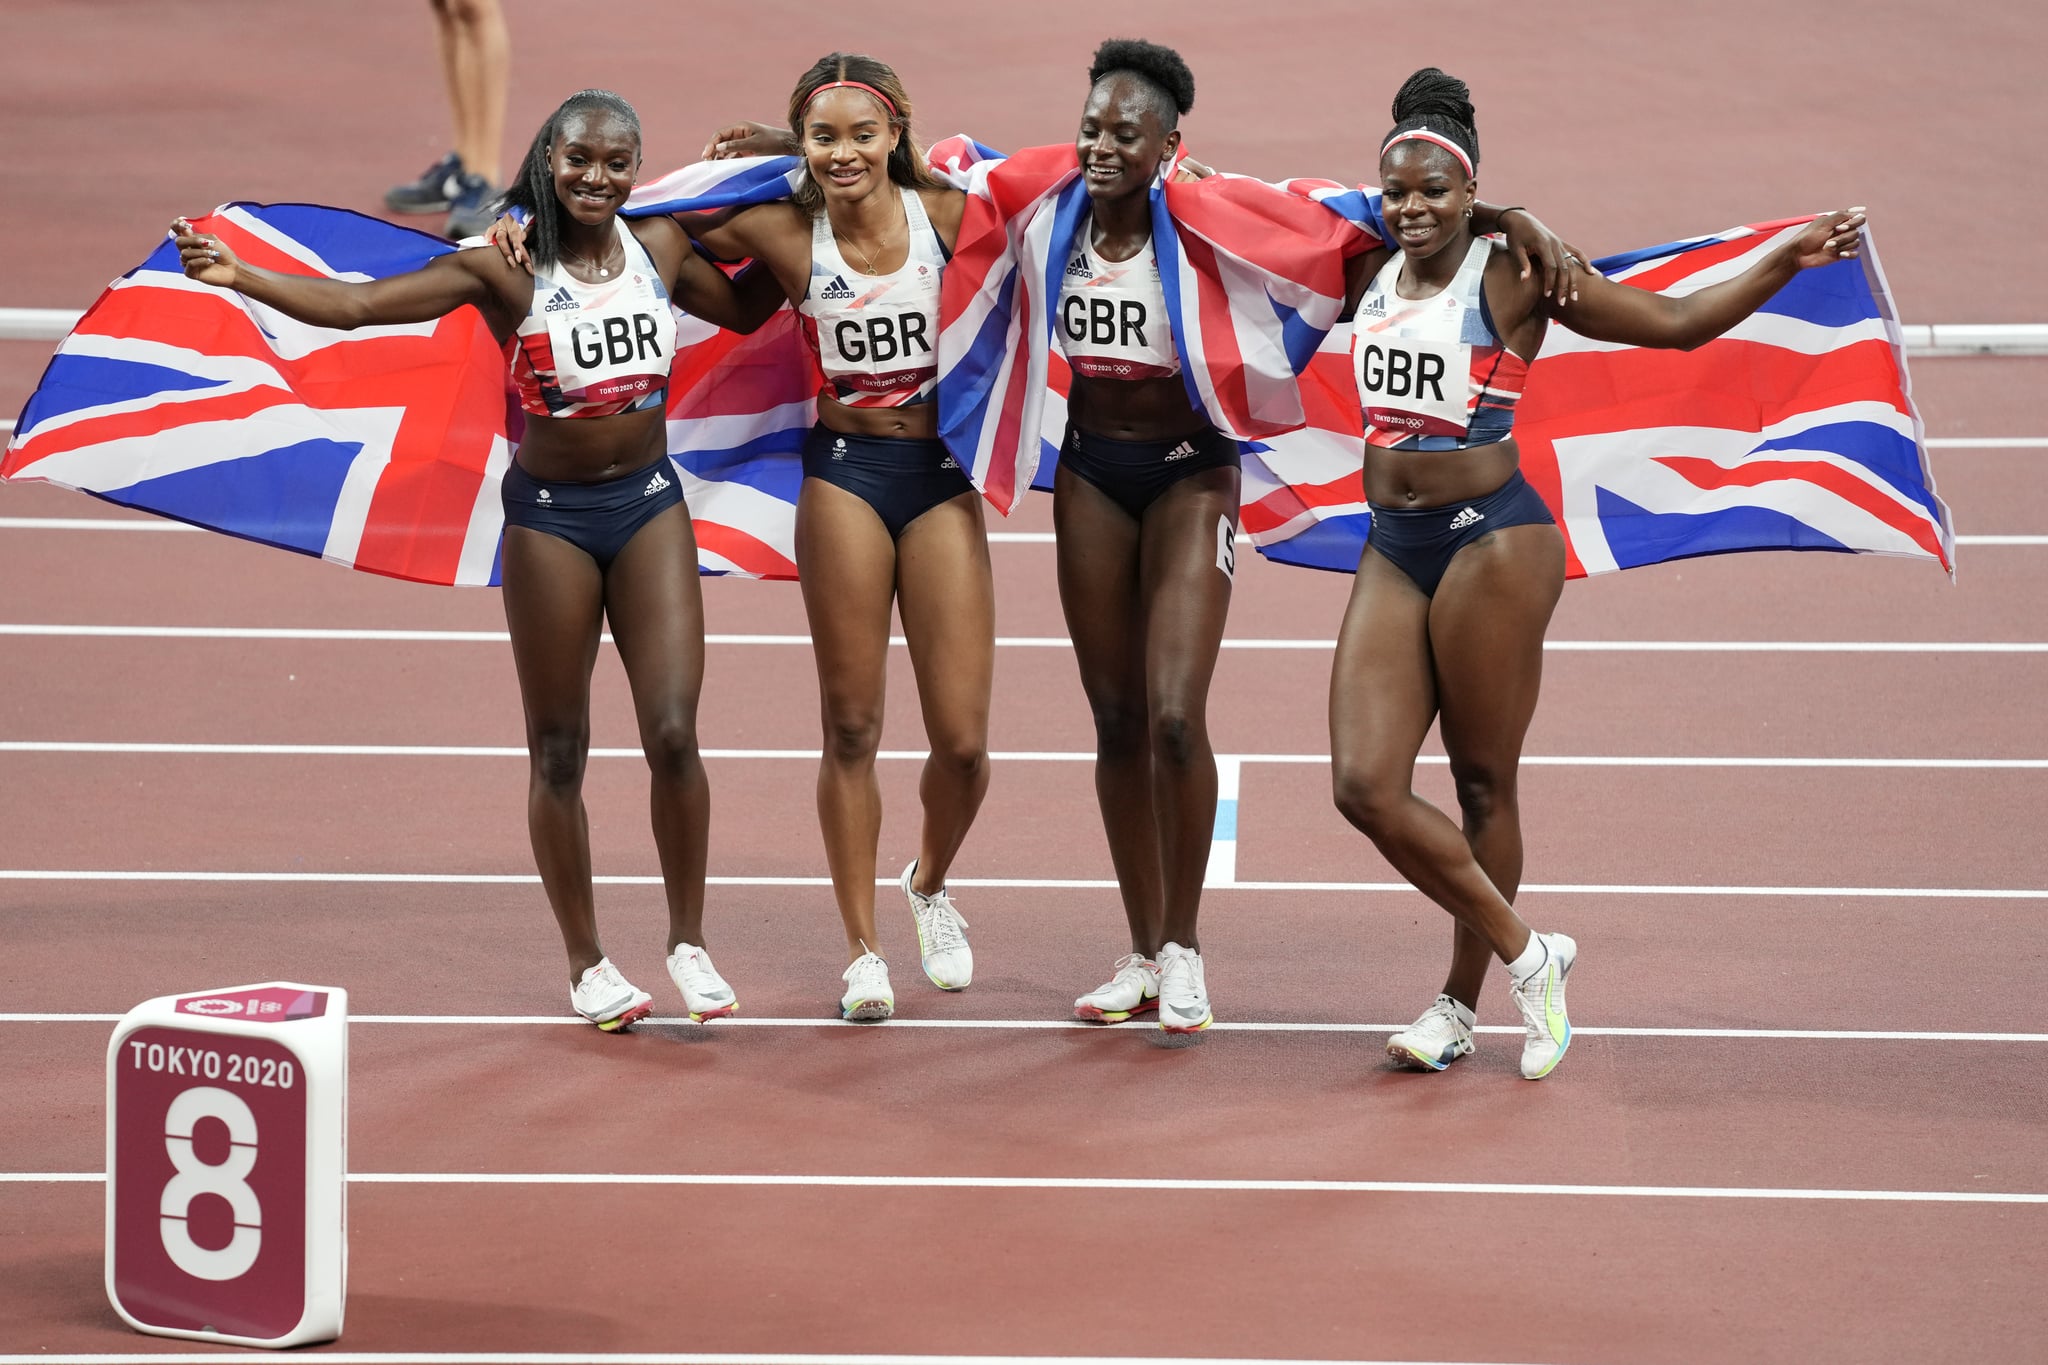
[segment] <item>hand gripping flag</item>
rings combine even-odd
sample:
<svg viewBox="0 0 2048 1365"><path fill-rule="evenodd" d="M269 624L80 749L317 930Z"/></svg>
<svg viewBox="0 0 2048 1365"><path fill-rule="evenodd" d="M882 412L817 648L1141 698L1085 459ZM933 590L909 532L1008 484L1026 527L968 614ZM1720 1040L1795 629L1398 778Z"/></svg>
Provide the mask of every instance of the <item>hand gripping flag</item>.
<svg viewBox="0 0 2048 1365"><path fill-rule="evenodd" d="M1529 370L1515 425L1523 472L1550 507L1565 535L1571 577L1695 556L1763 549L1835 550L1926 557L1954 573L1954 534L1949 511L1935 493L1918 414L1910 399L1902 337L1873 243L1866 231L1861 258L1803 271L1752 317L1694 352L1664 351L1592 342L1556 324ZM1368 522L1361 477L1362 426L1348 360L1349 326L1331 331L1302 379L1306 427L1246 448L1243 526L1268 558L1342 572L1356 569ZM1595 268L1629 286L1682 295L1738 274L1811 218L1754 225L1607 258Z"/></svg>
<svg viewBox="0 0 2048 1365"><path fill-rule="evenodd" d="M474 308L429 323L342 331L310 327L235 294L188 281L168 240L103 294L61 345L17 424L0 476L54 482L128 506L380 574L436 584L494 584L503 523L498 487L525 420L506 387L507 356ZM817 369L799 335L784 325L741 338L679 313L678 351L669 391L667 439L692 511L703 572L793 578L793 530L801 435L811 419ZM247 262L285 272L364 281L415 269L452 247L436 238L350 212L305 205L234 205L194 222L199 231L218 234ZM698 175L695 188L710 207L788 193L786 181L764 182L758 163L732 162Z"/></svg>

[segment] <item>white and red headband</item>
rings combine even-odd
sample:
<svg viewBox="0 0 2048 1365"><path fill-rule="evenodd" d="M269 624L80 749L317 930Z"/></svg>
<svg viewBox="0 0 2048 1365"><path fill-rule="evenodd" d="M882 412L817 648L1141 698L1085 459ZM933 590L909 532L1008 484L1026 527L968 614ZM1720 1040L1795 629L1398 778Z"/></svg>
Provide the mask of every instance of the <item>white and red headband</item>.
<svg viewBox="0 0 2048 1365"><path fill-rule="evenodd" d="M1449 151L1460 163L1468 177L1474 176L1475 170L1473 159L1462 147L1448 137L1430 130L1418 128L1395 133L1383 146L1383 152L1397 143L1408 140L1421 140Z"/></svg>

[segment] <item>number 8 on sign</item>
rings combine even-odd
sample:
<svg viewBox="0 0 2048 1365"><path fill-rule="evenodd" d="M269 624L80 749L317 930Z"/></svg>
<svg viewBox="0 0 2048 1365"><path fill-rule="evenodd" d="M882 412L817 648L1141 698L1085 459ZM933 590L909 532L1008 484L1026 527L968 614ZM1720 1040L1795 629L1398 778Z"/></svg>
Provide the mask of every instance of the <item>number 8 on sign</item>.
<svg viewBox="0 0 2048 1365"><path fill-rule="evenodd" d="M184 1091L169 1105L164 1143L176 1173L162 1190L160 1230L164 1250L178 1268L199 1279L218 1282L239 1278L255 1264L261 1249L261 1203L247 1180L257 1161L258 1130L255 1116L246 1103L230 1091L205 1085ZM191 1203L202 1195L213 1195L229 1203L234 1225L230 1242L219 1250L202 1247L193 1239L188 1224ZM226 1160L216 1165L205 1162L194 1147L194 1129L201 1118L213 1118L227 1126L230 1144Z"/></svg>

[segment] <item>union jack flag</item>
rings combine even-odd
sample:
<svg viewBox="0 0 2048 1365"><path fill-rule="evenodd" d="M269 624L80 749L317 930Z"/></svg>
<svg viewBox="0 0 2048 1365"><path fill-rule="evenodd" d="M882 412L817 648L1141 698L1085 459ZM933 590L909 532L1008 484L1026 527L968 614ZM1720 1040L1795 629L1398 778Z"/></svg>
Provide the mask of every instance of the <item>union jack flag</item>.
<svg viewBox="0 0 2048 1365"><path fill-rule="evenodd" d="M1318 208L1319 194L1289 193L1241 176L1215 176L1192 182L1162 178L1150 191L1153 245L1174 340L1192 405L1223 432L1246 441L1298 428L1306 418L1296 378L1342 310L1345 259L1380 242L1373 200L1358 192ZM940 429L947 442L991 502L1007 513L1026 487L1044 485L1064 424L1065 367L1053 340L1062 272L1088 214L1088 199L1072 145L1026 149L1005 158L962 137L934 145L930 160L969 196L954 257L947 270L940 342Z"/></svg>
<svg viewBox="0 0 2048 1365"><path fill-rule="evenodd" d="M1700 555L1770 549L1853 551L1930 558L1954 573L1954 533L1949 510L1936 495L1919 417L1909 395L1902 337L1873 243L1866 231L1861 258L1803 271L1752 317L1694 352L1661 351L1594 342L1555 325L1529 371L1515 426L1523 472L1559 519L1572 577ZM1268 558L1341 572L1356 569L1368 523L1361 476L1362 425L1349 364L1349 325L1332 329L1301 379L1308 424L1301 430L1246 447L1243 525ZM1738 274L1812 219L1808 217L1754 225L1602 259L1595 268L1632 287L1682 295Z"/></svg>
<svg viewBox="0 0 2048 1365"><path fill-rule="evenodd" d="M438 584L495 584L503 524L498 488L525 420L506 388L507 356L474 308L426 324L339 331L310 327L238 295L187 280L168 240L103 294L61 345L17 424L0 477L51 481L124 505L380 574ZM794 578L793 529L800 436L810 421L816 364L787 325L741 338L679 313L678 353L669 392L668 441L693 513L703 572ZM349 212L313 206L233 204L193 222L255 266L360 281L413 270L452 247L436 238Z"/></svg>

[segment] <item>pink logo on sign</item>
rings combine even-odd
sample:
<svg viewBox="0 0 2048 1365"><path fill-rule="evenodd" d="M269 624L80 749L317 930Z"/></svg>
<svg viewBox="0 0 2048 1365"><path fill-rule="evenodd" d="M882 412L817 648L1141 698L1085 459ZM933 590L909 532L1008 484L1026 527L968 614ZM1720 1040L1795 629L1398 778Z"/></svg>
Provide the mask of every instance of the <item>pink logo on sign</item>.
<svg viewBox="0 0 2048 1365"><path fill-rule="evenodd" d="M237 1017L250 1022L278 1023L324 1016L328 993L273 987L259 989L208 994L179 999L175 1007L176 1012L211 1017Z"/></svg>

